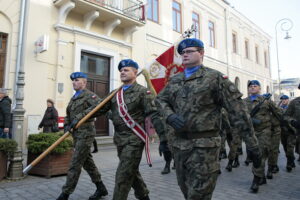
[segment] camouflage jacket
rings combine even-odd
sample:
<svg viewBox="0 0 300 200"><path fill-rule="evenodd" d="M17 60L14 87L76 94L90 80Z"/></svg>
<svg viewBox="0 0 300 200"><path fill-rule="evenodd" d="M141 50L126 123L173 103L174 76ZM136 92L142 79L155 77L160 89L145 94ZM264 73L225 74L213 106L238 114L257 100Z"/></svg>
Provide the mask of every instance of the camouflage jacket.
<svg viewBox="0 0 300 200"><path fill-rule="evenodd" d="M153 125L158 133L164 130L163 124L160 119L159 114L155 105L154 100L154 96L148 89L143 86L138 84L135 82L131 87L124 91L124 99L128 112L134 121L138 123L144 128L145 118L150 115ZM111 110L110 118L112 121L115 129L114 142L118 145L124 145L130 143L138 144L142 144L141 139L133 133L133 131L129 128L127 126L119 114L117 100L115 95L97 114L104 114Z"/></svg>
<svg viewBox="0 0 300 200"><path fill-rule="evenodd" d="M245 106L241 98L242 95L235 86L228 78L217 71L203 66L196 72L193 75L186 79L184 73L180 73L173 76L166 87L158 94L157 101L161 108L162 114L164 114L166 118L175 113L182 116L185 121L185 125L182 131L183 133L188 135L192 134L201 137L198 139L185 139L177 135L174 137L173 146L182 149L187 149L195 147L193 146L204 147L220 146L220 139L219 135L221 122L221 109L222 107L226 109L228 113L230 124L233 128L237 128L245 141L249 148L257 147L257 142L249 116L247 113ZM210 135L215 135L212 137L206 137L207 133Z"/></svg>
<svg viewBox="0 0 300 200"><path fill-rule="evenodd" d="M255 131L261 131L266 128L269 127L271 128L272 123L271 122L272 117L276 117L277 120L281 121L282 119L282 110L278 107L275 104L272 100L265 100L265 102L261 105L259 111L254 115L256 116L252 117L260 121L259 122L258 124L254 124L254 127ZM244 101L246 103L248 110L249 113L252 113L251 112L255 106L264 100L264 97L262 96L258 96L256 100L252 101L251 101L250 97L245 98Z"/></svg>
<svg viewBox="0 0 300 200"><path fill-rule="evenodd" d="M284 118L289 124L291 120L295 120L300 121L300 97L298 97L296 98L291 101L290 102L287 109L284 114ZM300 133L300 130L297 130L298 134Z"/></svg>
<svg viewBox="0 0 300 200"><path fill-rule="evenodd" d="M64 125L68 125L75 119L80 120L91 111L95 107L99 104L100 100L100 98L95 94L87 89L84 89L83 92L76 97L72 97L67 107L66 111L67 117L66 115L65 120ZM90 131L86 132L84 131L87 127L85 126L94 126L93 121L94 123L94 118L89 118L85 123L72 133L74 137L83 137L95 135L95 131Z"/></svg>

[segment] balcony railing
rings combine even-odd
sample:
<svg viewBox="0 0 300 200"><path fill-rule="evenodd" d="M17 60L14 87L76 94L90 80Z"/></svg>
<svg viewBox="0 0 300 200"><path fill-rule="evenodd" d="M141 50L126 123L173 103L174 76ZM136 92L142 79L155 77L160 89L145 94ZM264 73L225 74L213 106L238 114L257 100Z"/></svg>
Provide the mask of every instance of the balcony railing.
<svg viewBox="0 0 300 200"><path fill-rule="evenodd" d="M110 10L117 12L126 16L133 19L143 22L145 21L145 7L141 1L137 0L84 0L86 1L102 7L104 7Z"/></svg>

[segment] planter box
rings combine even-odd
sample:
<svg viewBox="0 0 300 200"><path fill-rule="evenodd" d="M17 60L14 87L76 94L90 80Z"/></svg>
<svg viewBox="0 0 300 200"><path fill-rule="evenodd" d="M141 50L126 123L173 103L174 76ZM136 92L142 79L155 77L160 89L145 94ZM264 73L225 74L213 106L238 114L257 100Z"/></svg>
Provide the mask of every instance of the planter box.
<svg viewBox="0 0 300 200"><path fill-rule="evenodd" d="M73 155L73 149L69 151L62 154L50 154L48 155L29 171L30 176L31 175L35 175L46 176L48 179L52 176L60 175L64 175L67 174L72 155ZM39 156L39 155L28 152L27 165L29 165L33 160Z"/></svg>
<svg viewBox="0 0 300 200"><path fill-rule="evenodd" d="M7 172L7 160L8 160L7 156L4 152L0 151L0 180L2 180L5 176L6 178Z"/></svg>

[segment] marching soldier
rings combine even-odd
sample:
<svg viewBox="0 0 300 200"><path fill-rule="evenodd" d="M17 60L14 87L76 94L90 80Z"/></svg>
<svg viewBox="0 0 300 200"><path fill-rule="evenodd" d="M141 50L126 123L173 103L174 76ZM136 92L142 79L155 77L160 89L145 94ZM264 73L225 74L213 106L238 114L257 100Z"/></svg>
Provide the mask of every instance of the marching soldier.
<svg viewBox="0 0 300 200"><path fill-rule="evenodd" d="M294 139L289 139L292 144L292 140L294 140L294 144L295 144L295 140L297 141L296 150L296 151L299 155L300 151L300 135L299 137L300 129L300 97L297 97L290 102L284 116L296 130L297 136L298 134L297 139L295 135L290 137ZM288 149L288 147L287 148L287 153L288 151L290 155L288 156L287 154L287 171L291 171L291 167L295 167L294 159L295 159L293 151L291 153ZM298 89L300 89L300 85L299 83ZM292 145L288 145L286 146L291 146ZM286 142L289 143L289 142L290 141ZM299 158L300 160L300 155Z"/></svg>
<svg viewBox="0 0 300 200"><path fill-rule="evenodd" d="M255 167L260 166L260 153L258 147L257 140L254 134L252 125L241 97L242 95L235 86L228 78L219 72L203 65L204 49L204 45L202 41L188 38L179 43L177 51L182 56L183 64L186 68L184 72L176 74L170 79L168 85L157 95L157 104L159 104L168 124L173 127L175 134L172 146L178 183L185 198L189 200L200 199L211 199L216 183L220 167L219 160L219 154L221 142L220 133L220 127L221 107L225 108L229 114L230 123L235 128L239 129L240 133L244 138L254 162Z"/></svg>
<svg viewBox="0 0 300 200"><path fill-rule="evenodd" d="M93 93L86 88L87 79L87 75L81 72L75 72L70 75L71 81L72 79L73 87L76 92L70 101L66 110L67 115L64 121L64 132L71 132L72 136L74 140L74 151L69 169L67 175L66 182L62 189L62 193L60 195L56 200L67 200L70 194L74 191L78 181L81 171L82 166L86 170L91 178L93 183L96 185L97 189L93 195L89 197L89 200L99 200L102 196L106 196L108 193L106 188L101 179L101 175L98 170L93 160L90 150L92 143L93 143L96 132L93 118L88 119L86 122L77 129L73 130L77 123L95 107L101 100Z"/></svg>
<svg viewBox="0 0 300 200"><path fill-rule="evenodd" d="M273 101L269 100L270 95L267 97L260 95L261 88L260 86L260 82L256 80L253 80L248 83L248 88L249 96L246 98L244 100L248 108L252 121L257 139L258 139L259 147L262 154L262 162L260 168L253 168L254 176L253 182L251 188L252 192L257 192L259 188L259 185L266 184L265 169L265 162L268 157L268 153L270 148L271 142L270 144L271 138L271 119L272 113L277 119L281 120L281 112L279 108L275 105Z"/></svg>
<svg viewBox="0 0 300 200"><path fill-rule="evenodd" d="M134 189L136 198L140 200L149 200L149 191L139 171L139 164L140 164L144 147L148 164L151 165L151 160L149 156L149 139L144 129L145 117L150 116L155 129L158 135L162 135L161 131L164 131L163 125L154 102L154 95L146 88L140 85L136 81L138 68L138 64L134 61L130 59L125 59L119 63L118 68L120 72L120 76L123 86L117 93L97 114L103 114L111 111L111 119L114 125L115 130L114 137L114 142L117 148L119 163L116 173L113 200L126 200L129 192L132 187Z"/></svg>

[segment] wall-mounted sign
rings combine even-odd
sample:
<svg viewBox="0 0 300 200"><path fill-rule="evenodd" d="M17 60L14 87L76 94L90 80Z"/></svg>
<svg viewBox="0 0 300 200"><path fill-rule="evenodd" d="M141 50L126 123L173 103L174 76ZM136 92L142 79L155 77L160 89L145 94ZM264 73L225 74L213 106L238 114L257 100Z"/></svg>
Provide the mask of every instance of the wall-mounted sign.
<svg viewBox="0 0 300 200"><path fill-rule="evenodd" d="M37 53L41 53L48 50L49 42L49 37L48 35L44 35L40 37L39 37L37 41L35 42L36 50L35 52Z"/></svg>

